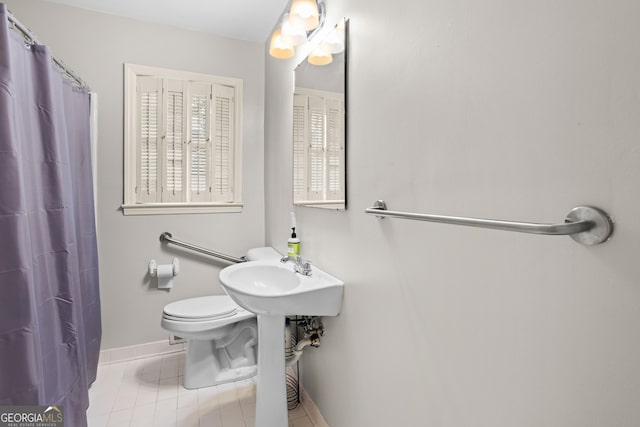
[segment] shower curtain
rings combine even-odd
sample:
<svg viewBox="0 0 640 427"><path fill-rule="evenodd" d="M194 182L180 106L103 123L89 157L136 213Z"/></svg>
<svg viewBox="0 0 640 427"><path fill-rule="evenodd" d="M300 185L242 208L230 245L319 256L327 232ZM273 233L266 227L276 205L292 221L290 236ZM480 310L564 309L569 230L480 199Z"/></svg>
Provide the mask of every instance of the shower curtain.
<svg viewBox="0 0 640 427"><path fill-rule="evenodd" d="M63 406L65 425L75 427L87 425L88 386L95 380L101 335L98 268L90 145L89 98L87 91L73 86L53 65L50 53L44 45L27 45L21 35L9 28L6 5L0 3L0 405L50 405Z"/></svg>

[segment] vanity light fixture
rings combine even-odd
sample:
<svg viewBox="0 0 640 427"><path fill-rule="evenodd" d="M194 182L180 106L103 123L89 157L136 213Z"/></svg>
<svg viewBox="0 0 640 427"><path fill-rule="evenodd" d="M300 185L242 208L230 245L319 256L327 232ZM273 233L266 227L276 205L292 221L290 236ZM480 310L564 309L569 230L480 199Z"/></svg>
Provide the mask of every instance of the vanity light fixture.
<svg viewBox="0 0 640 427"><path fill-rule="evenodd" d="M290 14L286 13L282 20L281 31L283 42L288 44L292 46L297 46L307 42L307 33L302 26L299 25L290 21Z"/></svg>
<svg viewBox="0 0 640 427"><path fill-rule="evenodd" d="M337 54L343 52L345 48L345 23L346 22L342 21L335 27L327 37L325 41L323 41L322 45L325 50L332 54Z"/></svg>
<svg viewBox="0 0 640 427"><path fill-rule="evenodd" d="M308 56L308 62L313 65L320 66L326 65L330 64L333 60L332 55L326 47L322 44L314 49Z"/></svg>
<svg viewBox="0 0 640 427"><path fill-rule="evenodd" d="M269 51L270 55L276 58L281 59L286 59L290 58L294 56L294 47L283 39L281 32L281 28L277 28L274 32L271 38Z"/></svg>
<svg viewBox="0 0 640 427"><path fill-rule="evenodd" d="M290 10L290 15L289 19L292 24L301 26L306 31L311 31L320 25L318 4L317 4L316 0L293 0Z"/></svg>
<svg viewBox="0 0 640 427"><path fill-rule="evenodd" d="M344 51L345 47L345 35L344 22L341 22L334 28L324 41L309 54L307 59L310 64L318 66L322 66L330 64L333 60L333 54L338 54Z"/></svg>
<svg viewBox="0 0 640 427"><path fill-rule="evenodd" d="M269 52L271 56L280 59L287 59L293 57L294 53L294 47L305 43L314 35L323 24L325 16L325 5L324 0L292 0L291 6L288 12L284 14L280 25L271 36Z"/></svg>

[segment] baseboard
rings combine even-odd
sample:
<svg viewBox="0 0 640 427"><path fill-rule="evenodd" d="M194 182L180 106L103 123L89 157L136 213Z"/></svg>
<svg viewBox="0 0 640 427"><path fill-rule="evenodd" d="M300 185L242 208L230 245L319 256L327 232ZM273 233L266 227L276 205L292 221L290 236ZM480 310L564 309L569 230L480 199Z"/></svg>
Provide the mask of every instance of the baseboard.
<svg viewBox="0 0 640 427"><path fill-rule="evenodd" d="M300 397L301 403L305 411L315 427L329 427L318 408L315 404L302 385L300 387Z"/></svg>
<svg viewBox="0 0 640 427"><path fill-rule="evenodd" d="M109 349L100 351L99 361L99 365L103 365L131 360L157 356L170 353L184 351L185 347L185 343L173 344L169 344L169 340L159 341L124 347Z"/></svg>

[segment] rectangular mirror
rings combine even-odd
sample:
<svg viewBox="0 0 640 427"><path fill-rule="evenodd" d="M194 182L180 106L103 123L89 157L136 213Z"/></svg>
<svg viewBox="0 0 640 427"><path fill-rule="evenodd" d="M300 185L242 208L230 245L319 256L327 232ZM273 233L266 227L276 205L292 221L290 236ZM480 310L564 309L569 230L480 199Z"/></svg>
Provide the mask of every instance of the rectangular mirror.
<svg viewBox="0 0 640 427"><path fill-rule="evenodd" d="M345 19L338 24L295 69L295 86L293 100L293 205L333 209L346 209L346 116L347 46L348 20Z"/></svg>

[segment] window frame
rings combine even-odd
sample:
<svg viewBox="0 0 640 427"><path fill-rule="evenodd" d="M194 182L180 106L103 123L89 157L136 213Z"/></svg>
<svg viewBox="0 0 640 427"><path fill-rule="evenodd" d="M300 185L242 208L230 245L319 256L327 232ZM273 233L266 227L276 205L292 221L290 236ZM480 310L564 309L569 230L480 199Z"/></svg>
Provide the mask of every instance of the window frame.
<svg viewBox="0 0 640 427"><path fill-rule="evenodd" d="M209 213L234 213L242 211L242 117L243 83L242 79L220 76L134 64L124 63L124 70L124 202L121 207L125 215L174 214ZM233 125L233 202L156 202L138 203L136 194L137 178L138 173L137 132L138 119L137 114L137 80L139 76L145 76L176 80L182 80L186 85L190 82L199 82L232 87L234 92Z"/></svg>

